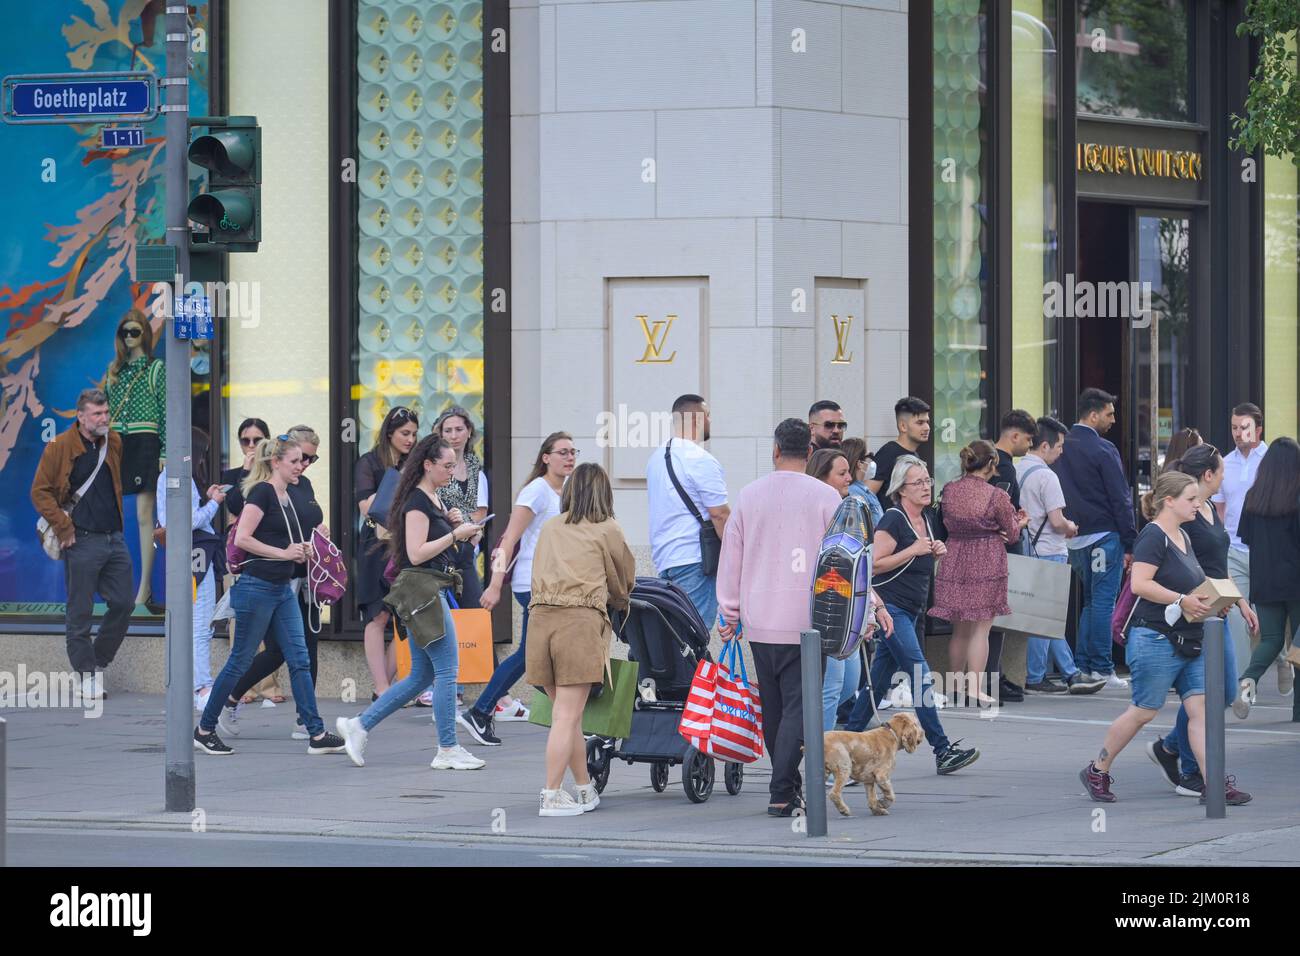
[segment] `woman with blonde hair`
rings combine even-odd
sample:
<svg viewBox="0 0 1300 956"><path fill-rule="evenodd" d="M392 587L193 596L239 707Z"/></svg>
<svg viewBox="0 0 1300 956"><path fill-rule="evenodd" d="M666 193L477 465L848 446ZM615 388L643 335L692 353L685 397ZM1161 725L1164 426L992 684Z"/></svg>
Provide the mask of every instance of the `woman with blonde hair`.
<svg viewBox="0 0 1300 956"><path fill-rule="evenodd" d="M553 704L552 723L546 745L546 782L541 794L539 816L573 816L596 808L601 799L589 776L581 720L591 685L603 683L610 653L611 627L606 608L626 609L635 579L635 560L614 517L612 490L607 474L599 465L589 463L576 467L563 489L560 514L546 521L539 536L532 568L529 609L533 637L526 650L527 683L543 687ZM570 770L577 786L577 800L562 786L566 768Z"/></svg>
<svg viewBox="0 0 1300 956"><path fill-rule="evenodd" d="M1191 592L1206 579L1184 525L1194 520L1201 503L1197 478L1173 469L1162 472L1142 501L1143 512L1150 520L1135 539L1129 585L1136 598L1125 653L1131 669L1131 704L1110 726L1097 758L1078 773L1092 801L1114 803L1109 770L1115 758L1164 705L1170 687L1176 689L1187 711L1189 743L1199 766L1205 767L1205 701L1204 658L1201 652L1204 619L1210 614L1211 602ZM1250 795L1235 788L1235 778L1229 775L1224 782L1226 802L1234 806L1250 801Z"/></svg>

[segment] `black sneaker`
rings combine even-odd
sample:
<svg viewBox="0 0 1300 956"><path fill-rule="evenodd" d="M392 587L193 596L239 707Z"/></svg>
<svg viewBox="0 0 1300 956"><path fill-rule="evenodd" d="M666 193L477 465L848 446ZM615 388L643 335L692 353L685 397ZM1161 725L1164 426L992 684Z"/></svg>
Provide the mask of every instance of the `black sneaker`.
<svg viewBox="0 0 1300 956"><path fill-rule="evenodd" d="M308 755L316 755L345 752L346 747L343 738L333 733L327 732L318 739L309 740Z"/></svg>
<svg viewBox="0 0 1300 956"><path fill-rule="evenodd" d="M1085 672L1079 671L1067 679L1067 687L1070 694L1078 695L1095 694L1106 686L1106 679L1095 679Z"/></svg>
<svg viewBox="0 0 1300 956"><path fill-rule="evenodd" d="M228 755L234 752L232 748L224 744L215 731L203 735L197 727L193 735L194 749L213 755Z"/></svg>
<svg viewBox="0 0 1300 956"><path fill-rule="evenodd" d="M1204 790L1204 782L1201 774L1198 772L1190 775L1180 774L1174 790L1178 795L1196 797L1200 797Z"/></svg>
<svg viewBox="0 0 1300 956"><path fill-rule="evenodd" d="M1178 788L1180 782L1179 759L1177 755L1169 753L1164 746L1162 739L1158 738L1146 744L1146 751L1151 760L1161 768L1163 774L1172 787Z"/></svg>
<svg viewBox="0 0 1300 956"><path fill-rule="evenodd" d="M1039 682L1025 684L1025 691L1028 693L1042 693L1047 694L1066 693L1068 688L1064 685L1045 679Z"/></svg>
<svg viewBox="0 0 1300 956"><path fill-rule="evenodd" d="M1004 676L1001 676L999 684L999 697L1004 702L1023 702L1025 698L1025 690Z"/></svg>
<svg viewBox="0 0 1300 956"><path fill-rule="evenodd" d="M944 775L955 772L969 765L978 759L980 752L976 749L959 749L957 745L962 741L958 740L950 743L946 749L936 756L937 774Z"/></svg>
<svg viewBox="0 0 1300 956"><path fill-rule="evenodd" d="M472 738L480 744L486 746L497 746L501 744L501 740L494 734L494 720L491 716L484 718L478 713L470 707L457 716L457 724L466 730Z"/></svg>

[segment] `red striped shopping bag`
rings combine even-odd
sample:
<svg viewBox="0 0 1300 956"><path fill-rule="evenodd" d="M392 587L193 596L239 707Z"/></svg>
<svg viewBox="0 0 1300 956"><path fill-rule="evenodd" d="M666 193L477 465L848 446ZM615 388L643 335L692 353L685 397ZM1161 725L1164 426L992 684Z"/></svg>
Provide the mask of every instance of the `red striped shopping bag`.
<svg viewBox="0 0 1300 956"><path fill-rule="evenodd" d="M743 656L738 640L727 641L718 664L703 660L698 664L679 725L679 731L694 748L724 761L747 763L757 760L763 754L762 720L759 688L749 682ZM739 678L732 676L738 670Z"/></svg>

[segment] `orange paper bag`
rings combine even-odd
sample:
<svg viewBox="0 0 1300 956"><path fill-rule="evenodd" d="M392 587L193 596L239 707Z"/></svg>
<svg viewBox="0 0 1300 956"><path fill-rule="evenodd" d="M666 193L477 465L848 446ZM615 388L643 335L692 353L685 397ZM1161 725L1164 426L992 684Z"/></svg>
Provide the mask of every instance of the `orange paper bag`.
<svg viewBox="0 0 1300 956"><path fill-rule="evenodd" d="M452 609L451 614L458 644L459 665L457 679L458 684L483 684L490 680L494 667L491 622L490 612L483 609ZM409 641L397 639L394 626L396 654L397 681L409 676L411 665L411 652Z"/></svg>

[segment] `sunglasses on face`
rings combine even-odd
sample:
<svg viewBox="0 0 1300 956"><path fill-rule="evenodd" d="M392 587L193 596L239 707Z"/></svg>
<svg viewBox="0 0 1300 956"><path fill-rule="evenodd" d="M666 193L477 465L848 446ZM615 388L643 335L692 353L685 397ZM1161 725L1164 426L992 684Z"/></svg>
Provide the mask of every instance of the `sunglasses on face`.
<svg viewBox="0 0 1300 956"><path fill-rule="evenodd" d="M832 421L823 423L823 427L833 430L838 430L842 431L847 429L847 422L843 421Z"/></svg>
<svg viewBox="0 0 1300 956"><path fill-rule="evenodd" d="M256 436L240 436L239 441L240 445L244 447L254 447L259 441L263 440L263 436L258 435Z"/></svg>
<svg viewBox="0 0 1300 956"><path fill-rule="evenodd" d="M119 330L119 337L124 340L132 338L139 338L143 336L143 330L137 326L127 326Z"/></svg>
<svg viewBox="0 0 1300 956"><path fill-rule="evenodd" d="M309 455L304 454L301 459L304 466L307 466L313 464L319 460L320 456L315 454Z"/></svg>

